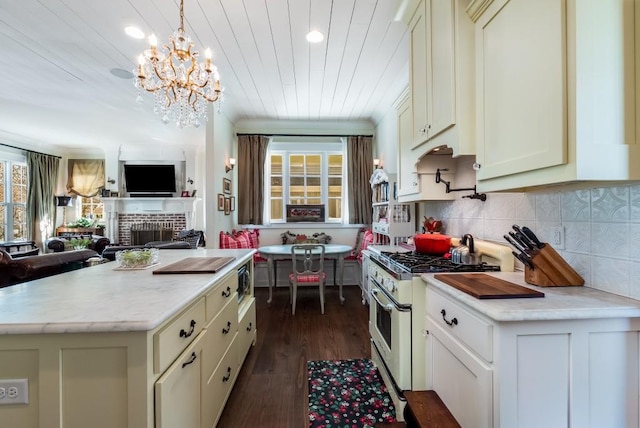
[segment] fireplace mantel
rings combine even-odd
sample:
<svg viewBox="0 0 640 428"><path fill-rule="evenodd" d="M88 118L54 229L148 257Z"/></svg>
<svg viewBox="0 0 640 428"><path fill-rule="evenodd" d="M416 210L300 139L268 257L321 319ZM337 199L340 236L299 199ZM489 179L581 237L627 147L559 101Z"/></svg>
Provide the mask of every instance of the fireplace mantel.
<svg viewBox="0 0 640 428"><path fill-rule="evenodd" d="M190 229L194 228L195 214L196 205L202 199L187 197L173 198L151 197L146 197L142 198L102 198L104 206L104 212L106 219L106 228L105 233L112 242L117 242L119 227L118 215L123 214L139 214L143 215L164 214L184 214L186 222L186 228Z"/></svg>

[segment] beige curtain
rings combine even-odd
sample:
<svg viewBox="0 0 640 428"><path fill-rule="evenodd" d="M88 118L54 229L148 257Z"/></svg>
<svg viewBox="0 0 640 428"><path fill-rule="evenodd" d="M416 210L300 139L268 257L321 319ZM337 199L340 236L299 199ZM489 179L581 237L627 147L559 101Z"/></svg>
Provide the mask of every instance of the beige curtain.
<svg viewBox="0 0 640 428"><path fill-rule="evenodd" d="M371 194L371 189L369 181L373 171L372 136L349 136L347 142L347 158L349 221L350 224L371 224L372 219Z"/></svg>
<svg viewBox="0 0 640 428"><path fill-rule="evenodd" d="M238 135L238 159L237 163L238 175L238 224L245 224L260 225L263 223L264 185L264 168L268 143L268 137L261 135Z"/></svg>
<svg viewBox="0 0 640 428"><path fill-rule="evenodd" d="M105 175L104 160L98 159L69 159L68 164L68 174L67 189L68 193L79 195L85 197L92 197L98 194L105 185Z"/></svg>
<svg viewBox="0 0 640 428"><path fill-rule="evenodd" d="M28 187L27 194L27 226L30 239L40 243L53 235L53 228L55 224L55 218L56 208L54 200L55 187L59 169L59 158L54 156L32 152L27 152Z"/></svg>

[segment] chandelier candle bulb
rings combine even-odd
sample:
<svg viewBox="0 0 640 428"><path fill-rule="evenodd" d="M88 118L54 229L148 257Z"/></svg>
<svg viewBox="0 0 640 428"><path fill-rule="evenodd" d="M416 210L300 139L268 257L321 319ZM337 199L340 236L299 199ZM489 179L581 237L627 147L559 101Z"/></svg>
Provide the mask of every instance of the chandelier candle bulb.
<svg viewBox="0 0 640 428"><path fill-rule="evenodd" d="M145 59L143 55L140 55L138 58L139 69L138 72L138 76L140 79L144 79L145 77L144 69Z"/></svg>
<svg viewBox="0 0 640 428"><path fill-rule="evenodd" d="M208 47L205 51L205 58L206 56L205 63L205 70L209 73L211 73L212 69L211 68L211 58L212 54L210 49Z"/></svg>

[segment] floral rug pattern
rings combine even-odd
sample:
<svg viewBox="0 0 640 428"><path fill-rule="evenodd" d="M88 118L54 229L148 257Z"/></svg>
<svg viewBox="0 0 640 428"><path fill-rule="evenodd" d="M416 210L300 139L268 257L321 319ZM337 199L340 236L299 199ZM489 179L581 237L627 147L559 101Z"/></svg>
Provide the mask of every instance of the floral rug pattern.
<svg viewBox="0 0 640 428"><path fill-rule="evenodd" d="M350 360L334 360L312 361L307 362L309 389L309 427L318 428L372 428L377 422L396 422L393 402L377 369L370 359L352 359Z"/></svg>

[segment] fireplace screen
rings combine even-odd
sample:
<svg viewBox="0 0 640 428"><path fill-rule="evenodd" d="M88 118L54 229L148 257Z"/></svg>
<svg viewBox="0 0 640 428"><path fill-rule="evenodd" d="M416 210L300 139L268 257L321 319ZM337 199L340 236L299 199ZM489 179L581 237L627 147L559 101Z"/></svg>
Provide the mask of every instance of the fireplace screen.
<svg viewBox="0 0 640 428"><path fill-rule="evenodd" d="M130 226L130 237L131 245L143 245L155 241L173 241L174 228L172 223L137 223Z"/></svg>

